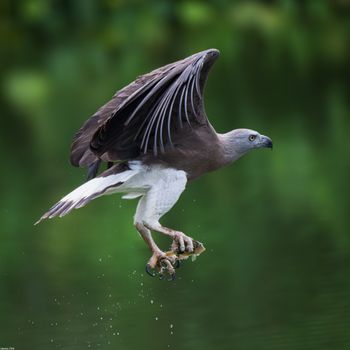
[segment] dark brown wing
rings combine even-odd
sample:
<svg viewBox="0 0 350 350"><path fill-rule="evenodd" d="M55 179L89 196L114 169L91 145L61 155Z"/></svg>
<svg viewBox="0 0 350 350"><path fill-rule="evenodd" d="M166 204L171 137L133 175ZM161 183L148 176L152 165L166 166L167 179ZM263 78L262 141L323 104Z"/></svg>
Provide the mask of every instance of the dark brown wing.
<svg viewBox="0 0 350 350"><path fill-rule="evenodd" d="M90 166L101 158L107 161L125 160L135 158L143 154L152 152L156 157L159 152L164 152L167 147L172 145L172 133L181 130L185 122L194 128L201 125L209 124L204 110L203 99L203 89L209 69L219 54L217 50L211 49L193 55L187 58L168 65L140 77L137 80L115 94L112 100L102 107L83 125L74 138L71 150L71 163L76 166Z"/></svg>

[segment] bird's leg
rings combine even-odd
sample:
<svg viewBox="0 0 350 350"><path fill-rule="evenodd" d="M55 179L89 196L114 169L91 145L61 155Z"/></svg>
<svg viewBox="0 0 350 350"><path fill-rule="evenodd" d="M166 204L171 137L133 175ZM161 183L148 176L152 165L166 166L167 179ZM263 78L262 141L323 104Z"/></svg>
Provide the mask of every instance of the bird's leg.
<svg viewBox="0 0 350 350"><path fill-rule="evenodd" d="M152 252L152 255L148 262L146 266L146 272L150 275L154 277L156 276L155 269L158 269L160 278L164 278L163 277L166 272L169 276L169 279L172 280L175 278L175 270L177 259L176 254L168 254L162 251L156 244L153 239L151 235L151 231L147 227L140 223L136 223L135 226L138 231Z"/></svg>
<svg viewBox="0 0 350 350"><path fill-rule="evenodd" d="M139 201L135 215L134 222L138 230L143 238L152 250L153 254L147 265L147 269L156 267L160 269L160 273L167 272L174 278L174 270L179 264L179 260L185 259L190 256L194 257L205 250L202 244L185 235L184 233L164 227L159 223L159 219L172 208L179 198L184 189L187 182L187 177L186 172L174 169L168 168L159 171L159 178L151 184L147 191ZM157 231L172 237L173 241L172 249L164 253L156 246L151 237L151 230Z"/></svg>

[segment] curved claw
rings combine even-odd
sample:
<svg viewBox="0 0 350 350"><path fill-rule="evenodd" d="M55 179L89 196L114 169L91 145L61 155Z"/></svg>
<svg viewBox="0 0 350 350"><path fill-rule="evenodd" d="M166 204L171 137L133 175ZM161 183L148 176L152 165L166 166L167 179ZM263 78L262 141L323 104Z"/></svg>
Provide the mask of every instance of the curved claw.
<svg viewBox="0 0 350 350"><path fill-rule="evenodd" d="M161 265L160 271L158 275L160 280L166 279L168 281L174 281L176 277L176 276L175 272L171 272L169 273L168 269L168 265L166 262L162 261L161 260L159 264ZM146 268L145 269L148 275L152 277L156 277L157 275L157 271L154 267L153 269L150 264L146 264ZM178 268L180 265L181 264L177 261L176 261L173 266L174 268Z"/></svg>
<svg viewBox="0 0 350 350"><path fill-rule="evenodd" d="M170 282L175 280L176 279L176 275L175 272L170 274L163 274L162 271L159 275L159 278L160 280L167 279L165 280ZM167 278L164 277L167 276Z"/></svg>
<svg viewBox="0 0 350 350"><path fill-rule="evenodd" d="M174 272L173 274L169 274L169 278L168 276L167 281L169 281L170 282L175 280L176 278L176 273Z"/></svg>
<svg viewBox="0 0 350 350"><path fill-rule="evenodd" d="M173 252L169 252L165 253L161 252L163 254L158 254L154 253L149 261L146 266L146 273L152 277L158 276L161 279L165 279L168 281L173 281L176 277L175 270L180 266L180 262L176 256Z"/></svg>
<svg viewBox="0 0 350 350"><path fill-rule="evenodd" d="M176 267L169 262L164 262L166 263L161 263L162 267L160 273L159 272L159 277L161 280L165 278L168 281L174 281L176 277L176 274L174 268Z"/></svg>
<svg viewBox="0 0 350 350"><path fill-rule="evenodd" d="M156 277L157 273L156 275L156 270L149 265L151 264L146 264L146 268L145 269L148 275L150 275L152 277Z"/></svg>
<svg viewBox="0 0 350 350"><path fill-rule="evenodd" d="M173 265L174 269L178 269L181 265L180 260L177 259L174 263Z"/></svg>

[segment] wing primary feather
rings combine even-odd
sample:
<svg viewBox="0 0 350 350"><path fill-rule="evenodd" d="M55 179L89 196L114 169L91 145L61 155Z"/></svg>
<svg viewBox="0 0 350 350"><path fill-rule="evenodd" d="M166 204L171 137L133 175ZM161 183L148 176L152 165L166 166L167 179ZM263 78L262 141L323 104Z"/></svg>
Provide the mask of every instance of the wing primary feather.
<svg viewBox="0 0 350 350"><path fill-rule="evenodd" d="M188 100L187 102L188 94L188 84L186 81L185 85L185 89L184 104L184 108L186 120L190 127L192 128L189 118L187 108L188 102L187 104Z"/></svg>
<svg viewBox="0 0 350 350"><path fill-rule="evenodd" d="M106 121L107 121L115 116L119 110L122 110L129 102L135 100L133 99L137 98L140 93L141 92L146 90L151 87L155 85L157 82L157 81L156 77L154 77L148 82L147 82L143 85L142 85L131 94L115 109L114 110ZM118 95L118 91L113 97L113 98L117 96ZM129 123L129 120L126 121ZM137 81L138 80L134 81L137 82Z"/></svg>
<svg viewBox="0 0 350 350"><path fill-rule="evenodd" d="M138 137L147 121L150 117L152 113L153 113L157 106L158 105L154 104L144 119L135 136L133 140L134 141L136 141L137 137Z"/></svg>
<svg viewBox="0 0 350 350"><path fill-rule="evenodd" d="M142 100L137 107L129 117L124 124L124 125L128 125L133 118L136 114L144 105L154 94L159 88L169 80L170 77L171 79L173 74L169 76L169 75L164 77L153 86L151 90Z"/></svg>
<svg viewBox="0 0 350 350"><path fill-rule="evenodd" d="M150 118L150 120L143 135L141 144L141 148L144 148L143 153L145 154L147 151L148 142L151 129L153 125L155 120L155 116L157 111L158 105L156 109Z"/></svg>
<svg viewBox="0 0 350 350"><path fill-rule="evenodd" d="M170 103L177 89L176 84L182 75L180 75L176 80L163 94L160 99L159 103L152 114L151 119L146 129L142 139L141 148L143 148L143 152L146 153L147 151L150 136L153 128L155 128L155 133L154 137L153 150L154 155L157 155L158 140L161 148L161 152L164 152L163 129L164 119ZM170 143L172 144L171 137L172 136L168 135ZM171 108L169 113L171 114Z"/></svg>
<svg viewBox="0 0 350 350"><path fill-rule="evenodd" d="M189 80L189 76L191 72L191 66L189 66L184 70L183 75L183 79L185 83L185 88L184 105L185 115L187 122L192 129L192 126L189 119L187 107L188 105L188 98Z"/></svg>
<svg viewBox="0 0 350 350"><path fill-rule="evenodd" d="M141 148L144 148L144 153L146 153L151 132L152 129L160 109L163 106L165 94L168 90L167 90L163 93L161 97L160 96L161 101L157 106L154 112L150 113L150 118L148 126L147 126L141 142ZM125 124L129 123L136 114L137 112L143 105L147 100L149 100L154 93L162 84L157 83L152 89L145 97L141 102L141 106L139 105L128 119L126 123ZM140 133L142 131L141 130L144 125L144 122L139 129ZM169 79L162 78L162 82L164 80L169 81ZM153 153L157 153L155 149ZM173 76L177 75L173 73L172 76ZM147 121L149 117L147 116Z"/></svg>
<svg viewBox="0 0 350 350"><path fill-rule="evenodd" d="M176 80L175 83L178 87L174 88L173 85L166 90L161 97L159 104L150 111L141 125L134 139L138 137L147 122L149 122L144 132L141 143L141 149L143 149L143 154L147 152L149 140L153 129L155 133L153 144L153 153L157 155L158 140L162 152L164 152L163 127L165 118L167 118L167 133L170 145L172 144L171 133L171 112L178 92L182 89L180 97L178 119L179 119L180 127L183 128L182 117L182 107L184 107L186 120L190 127L192 127L188 113L188 96L190 93L190 98L192 110L197 119L197 116L194 105L194 87L200 98L199 78L198 75L201 64L197 64L203 61L202 57L200 59L186 67ZM124 124L127 125L141 108L165 82L169 80L164 77L163 79L153 86L151 90L143 99ZM169 110L168 115L166 112Z"/></svg>
<svg viewBox="0 0 350 350"><path fill-rule="evenodd" d="M156 120L158 114L161 107L161 103L160 102L157 106L157 107L153 113L148 125L146 128L145 133L144 133L141 145L141 148L144 147L144 153L148 152L147 151L149 139L151 132L151 131ZM161 100L163 99L164 93L163 94Z"/></svg>
<svg viewBox="0 0 350 350"><path fill-rule="evenodd" d="M167 126L168 138L169 142L173 147L173 144L171 136L171 129L170 131L171 125L171 114L173 110L174 104L178 94L181 88L183 88L181 96L183 93L184 87L183 83L184 81L184 77L182 74L176 82L176 87L173 92L172 99L167 119ZM181 128L183 128L181 112L181 101L179 105L178 117L179 123Z"/></svg>
<svg viewBox="0 0 350 350"><path fill-rule="evenodd" d="M196 65L196 74L195 72L196 78L196 90L198 95L200 99L202 98L201 94L199 81L200 75L200 71L202 66L202 62L204 61L200 60L199 60Z"/></svg>
<svg viewBox="0 0 350 350"><path fill-rule="evenodd" d="M171 146L172 148L173 146L173 144L171 136L171 129L170 131L171 123L171 110L170 108L169 114L167 120L167 133L169 142Z"/></svg>
<svg viewBox="0 0 350 350"><path fill-rule="evenodd" d="M167 124L169 124L169 120L171 119L172 108L174 97L174 93L175 95L178 86L176 86L177 81L169 90L167 98L166 105L164 109L164 112L161 119L160 130L160 138L162 145L163 143L163 127L165 119L165 118L169 119L168 120ZM171 136L171 132L169 128L167 128L168 135L168 139L170 143L171 147L173 145L172 143ZM166 117L166 112L168 111L169 108L169 112L167 116ZM169 105L170 103L170 109L169 107L168 109ZM163 151L164 153L164 149L163 147Z"/></svg>
<svg viewBox="0 0 350 350"><path fill-rule="evenodd" d="M166 100L166 92L164 92L162 96L161 100L154 113L154 121L151 128L148 133L148 138L150 137L154 122L155 124L154 129L155 127L154 133L155 131L154 138L154 146L153 150L155 155L157 154L157 141L158 131L159 125L163 111L163 105L165 104ZM146 149L148 146L148 141L147 139L147 145Z"/></svg>
<svg viewBox="0 0 350 350"><path fill-rule="evenodd" d="M171 145L173 145L172 143L170 127L171 125L171 113L173 109L174 104L179 90L181 86L179 83L175 90L173 94L173 95L169 111L168 118L168 123L167 127L168 133L168 138ZM182 121L180 117L180 121L181 127L182 129Z"/></svg>
<svg viewBox="0 0 350 350"><path fill-rule="evenodd" d="M169 98L168 104L170 103L169 111L167 117L167 130L168 140L171 146L173 146L170 127L171 125L171 115L173 111L173 107L179 91L182 85L181 86L183 78L180 76L174 84L169 92L171 93L170 100ZM179 119L181 128L183 127L181 117ZM162 121L162 125L161 126L163 131L163 121L162 119ZM162 131L162 136L163 134L163 132Z"/></svg>
<svg viewBox="0 0 350 350"><path fill-rule="evenodd" d="M165 100L165 105L161 115L160 121L159 132L159 137L161 149L161 152L165 153L164 152L163 131L164 118L165 120L167 109L168 111L169 104L173 98L174 93L176 89L175 86L177 85L172 85L169 89L165 97L166 101ZM171 116L171 108L170 106L169 113ZM171 141L171 137L170 139L170 143L172 144ZM158 122L157 124L157 129L158 127Z"/></svg>
<svg viewBox="0 0 350 350"><path fill-rule="evenodd" d="M174 89L173 96L173 100L171 106L171 111L173 107L175 101L179 95L181 88L183 88L183 80L180 75L178 80L176 82L176 89ZM179 122L182 128L182 121L180 117ZM179 107L178 111L181 112ZM179 117L179 112L178 115Z"/></svg>
<svg viewBox="0 0 350 350"><path fill-rule="evenodd" d="M190 83L191 85L190 98L192 110L196 118L197 119L198 119L196 111L194 105L194 100L193 102L194 96L194 90L195 80L195 76L194 74L191 78L189 85Z"/></svg>
<svg viewBox="0 0 350 350"><path fill-rule="evenodd" d="M184 94L185 89L185 85L182 85L181 88L182 89L179 101L178 110L178 118L180 123L180 127L183 128L182 117L182 102Z"/></svg>
<svg viewBox="0 0 350 350"><path fill-rule="evenodd" d="M170 93L171 89L171 87L169 90L165 92L160 103L160 109L157 122L155 126L155 130L154 141L153 151L156 156L157 152L157 148L158 136L159 135L160 146L161 148L161 152L164 152L164 147L162 134L164 117L167 110L169 98L171 97Z"/></svg>

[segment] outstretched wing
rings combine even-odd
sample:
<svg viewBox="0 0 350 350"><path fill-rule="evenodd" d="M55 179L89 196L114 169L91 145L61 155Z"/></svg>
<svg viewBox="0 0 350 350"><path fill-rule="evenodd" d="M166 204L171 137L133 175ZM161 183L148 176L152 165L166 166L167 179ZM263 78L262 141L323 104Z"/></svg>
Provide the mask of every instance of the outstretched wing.
<svg viewBox="0 0 350 350"><path fill-rule="evenodd" d="M140 77L135 81L117 93L113 98L85 123L74 138L71 151L71 161L74 166L89 166L100 158L111 161L131 159L150 152L155 156L160 152L164 153L168 147L173 145L172 138L173 134L180 131L186 123L193 128L209 124L204 110L203 99L203 88L210 68L219 54L217 50L211 49L193 55L187 58L168 65Z"/></svg>

